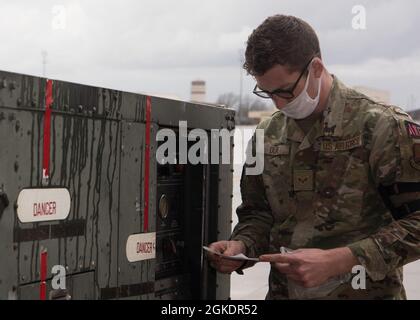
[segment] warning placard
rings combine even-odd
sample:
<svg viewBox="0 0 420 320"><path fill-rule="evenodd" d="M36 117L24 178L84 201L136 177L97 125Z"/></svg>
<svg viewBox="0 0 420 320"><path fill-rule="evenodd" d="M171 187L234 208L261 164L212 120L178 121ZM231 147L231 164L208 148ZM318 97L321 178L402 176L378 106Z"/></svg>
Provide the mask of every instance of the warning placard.
<svg viewBox="0 0 420 320"><path fill-rule="evenodd" d="M152 233L146 233L130 235L128 238L126 246L126 252L127 258L129 262L135 262L145 260L154 259L156 256L156 233L154 232Z"/></svg>
<svg viewBox="0 0 420 320"><path fill-rule="evenodd" d="M70 212L71 200L69 191L65 188L41 188L35 189L24 189L19 193L17 201L17 212L18 218L22 223L39 222L59 220L65 220L68 216Z"/></svg>

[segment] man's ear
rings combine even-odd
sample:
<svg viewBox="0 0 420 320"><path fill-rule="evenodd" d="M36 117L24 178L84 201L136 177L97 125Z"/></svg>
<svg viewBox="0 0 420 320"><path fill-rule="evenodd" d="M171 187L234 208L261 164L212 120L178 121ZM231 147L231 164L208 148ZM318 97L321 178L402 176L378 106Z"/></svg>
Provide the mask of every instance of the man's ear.
<svg viewBox="0 0 420 320"><path fill-rule="evenodd" d="M324 70L324 66L322 60L320 58L316 57L313 61L312 63L312 67L314 71L315 78L320 78Z"/></svg>

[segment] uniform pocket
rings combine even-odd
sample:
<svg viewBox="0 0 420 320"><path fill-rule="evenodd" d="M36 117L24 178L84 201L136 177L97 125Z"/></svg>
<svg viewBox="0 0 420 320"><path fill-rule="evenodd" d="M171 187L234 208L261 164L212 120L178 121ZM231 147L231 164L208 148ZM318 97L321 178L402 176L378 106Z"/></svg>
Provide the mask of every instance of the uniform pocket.
<svg viewBox="0 0 420 320"><path fill-rule="evenodd" d="M293 211L293 207L292 207L289 199L292 185L292 171L290 165L290 161L289 154L278 154L273 155L273 152L281 150L279 149L271 149L272 152L265 153L264 158L264 167L263 178L267 199L269 202L273 212L273 216L276 222L283 222ZM284 153L286 149L282 149Z"/></svg>
<svg viewBox="0 0 420 320"><path fill-rule="evenodd" d="M337 224L347 225L349 227L354 226L360 221L365 194L368 190L369 183L368 164L366 160L366 151L361 148L357 148L352 150L329 153L321 156L318 162L318 168L316 176L316 184L317 194L315 202L315 206L317 215L324 223L324 228L328 230L336 229Z"/></svg>

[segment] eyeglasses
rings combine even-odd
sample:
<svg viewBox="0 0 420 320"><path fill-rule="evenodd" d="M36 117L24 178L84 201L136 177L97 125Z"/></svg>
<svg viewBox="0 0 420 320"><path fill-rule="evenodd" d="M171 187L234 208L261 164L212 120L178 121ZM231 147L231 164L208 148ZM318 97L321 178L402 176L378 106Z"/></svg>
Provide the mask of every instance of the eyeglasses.
<svg viewBox="0 0 420 320"><path fill-rule="evenodd" d="M288 90L281 89L277 89L271 92L262 90L259 90L258 86L256 84L253 91L253 93L256 95L262 98L266 99L270 99L274 96L285 99L291 99L295 97L294 92L299 82L307 70L314 57L306 64L297 80L294 84L292 88Z"/></svg>

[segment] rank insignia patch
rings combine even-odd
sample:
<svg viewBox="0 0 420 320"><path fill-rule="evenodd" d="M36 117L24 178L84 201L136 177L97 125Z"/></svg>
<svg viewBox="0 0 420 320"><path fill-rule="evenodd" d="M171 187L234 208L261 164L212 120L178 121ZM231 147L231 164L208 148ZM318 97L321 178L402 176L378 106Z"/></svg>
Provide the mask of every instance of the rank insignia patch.
<svg viewBox="0 0 420 320"><path fill-rule="evenodd" d="M314 172L311 170L294 170L294 191L312 191L313 189L313 184Z"/></svg>

